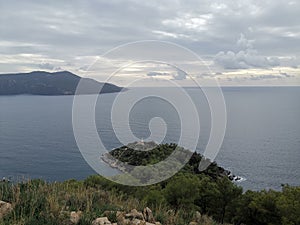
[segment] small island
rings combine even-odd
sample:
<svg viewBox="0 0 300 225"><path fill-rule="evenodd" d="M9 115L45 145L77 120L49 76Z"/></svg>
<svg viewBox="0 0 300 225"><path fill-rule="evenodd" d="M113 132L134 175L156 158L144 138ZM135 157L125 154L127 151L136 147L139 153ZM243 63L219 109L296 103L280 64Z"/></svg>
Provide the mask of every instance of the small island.
<svg viewBox="0 0 300 225"><path fill-rule="evenodd" d="M131 168L130 166L141 166L152 165L157 163L165 159L172 154L175 150L177 148L183 153L190 157L189 161L182 169L193 173L201 173L206 174L216 179L219 177L228 177L232 181L241 181L242 178L231 173L231 171L227 170L220 166L218 166L216 162L211 162L199 153L195 152L191 152L190 150L179 147L175 144L158 144L153 141L146 142L142 141L130 143L125 146L120 147L113 150L100 156L101 160L103 161L113 168L115 168L123 172L130 172ZM202 159L206 160L210 163L208 167L203 171L199 171L199 164Z"/></svg>

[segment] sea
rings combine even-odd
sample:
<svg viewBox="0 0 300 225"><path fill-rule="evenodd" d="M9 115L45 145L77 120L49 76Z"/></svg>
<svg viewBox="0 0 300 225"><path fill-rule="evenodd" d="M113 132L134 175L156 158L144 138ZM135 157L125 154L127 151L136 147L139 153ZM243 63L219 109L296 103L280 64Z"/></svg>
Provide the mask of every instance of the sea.
<svg viewBox="0 0 300 225"><path fill-rule="evenodd" d="M300 185L300 87L223 87L221 90L226 108L223 114L226 119L226 128L223 141L214 159L218 164L241 178L236 184L242 186L244 190L281 189L282 184ZM40 178L49 181L61 181L71 179L81 180L96 173L82 155L75 138L72 120L74 96L49 96L18 95L14 96L0 96L0 176L15 181L26 179ZM129 88L126 92L103 94L99 95L95 102L93 115L97 134L103 148L110 150L125 144L124 140L131 142L138 140L143 141L157 139L161 143L179 143L183 134L185 141L197 142L194 151L204 152L211 134L212 126L214 126L212 110L219 110L210 107L210 101L202 90L193 87L180 89L172 88L163 88L164 92L170 93L172 101L165 97L160 96L160 88L144 88ZM196 132L198 123L189 123L185 126L185 121L196 121L198 116L200 131L199 136ZM128 93L137 100L133 104L125 101ZM191 110L182 94L189 96L191 105ZM89 141L90 133L87 131L85 139ZM197 116L191 112L194 106L197 112ZM184 108L186 113L181 113L180 108ZM83 96L88 102L89 96Z"/></svg>

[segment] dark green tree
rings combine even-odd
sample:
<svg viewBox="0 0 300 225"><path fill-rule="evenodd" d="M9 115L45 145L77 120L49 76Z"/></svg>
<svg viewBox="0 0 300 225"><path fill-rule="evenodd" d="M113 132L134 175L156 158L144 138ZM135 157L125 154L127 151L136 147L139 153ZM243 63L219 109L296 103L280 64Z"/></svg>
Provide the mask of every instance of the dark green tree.
<svg viewBox="0 0 300 225"><path fill-rule="evenodd" d="M296 225L300 224L300 187L293 187L286 185L284 186L283 187L282 192L278 198L276 202L277 207L281 216L281 220L282 224L287 225Z"/></svg>
<svg viewBox="0 0 300 225"><path fill-rule="evenodd" d="M168 183L164 191L167 202L178 210L179 208L190 209L191 209L195 207L194 203L197 198L198 198L200 182L198 177L194 176L190 176L189 174L180 174L171 179Z"/></svg>
<svg viewBox="0 0 300 225"><path fill-rule="evenodd" d="M213 215L216 219L222 223L224 223L225 219L230 220L229 219L232 209L236 203L238 199L242 194L242 188L232 183L227 177L223 177L223 178L217 180L216 183L217 187L217 191L215 194L214 200L213 200L212 204L214 207L214 209L212 209Z"/></svg>

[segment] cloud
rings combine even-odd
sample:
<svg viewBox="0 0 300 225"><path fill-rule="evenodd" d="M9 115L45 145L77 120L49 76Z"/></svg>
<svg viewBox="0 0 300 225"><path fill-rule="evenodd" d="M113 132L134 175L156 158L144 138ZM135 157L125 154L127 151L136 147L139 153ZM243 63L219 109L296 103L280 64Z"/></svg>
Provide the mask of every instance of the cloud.
<svg viewBox="0 0 300 225"><path fill-rule="evenodd" d="M173 75L173 78L176 80L182 80L187 79L185 78L189 75L184 71L182 70L177 68L177 72Z"/></svg>
<svg viewBox="0 0 300 225"><path fill-rule="evenodd" d="M171 79L178 80L185 80L187 78L188 74L184 71L178 68L174 67L175 71L169 72L163 72L151 71L147 73L147 76L153 77L158 76L170 76L173 78Z"/></svg>
<svg viewBox="0 0 300 225"><path fill-rule="evenodd" d="M55 67L56 66L50 63L42 63L37 66L41 69L49 70L53 70Z"/></svg>
<svg viewBox="0 0 300 225"><path fill-rule="evenodd" d="M0 2L0 58L2 69L15 71L35 69L44 59L27 57L25 62L20 56L21 54L34 55L42 55L46 62L53 63L66 69L75 71L91 62L78 60L77 57L98 56L115 47L125 43L143 40L155 40L170 41L192 50L206 60L212 61L226 69L270 68L277 66L299 68L300 62L300 41L299 22L300 1L291 0L263 1L236 1L232 0L224 1L172 0L167 0L162 4L160 0L146 1L129 0L125 1L111 0L113 1L97 0L85 1L75 0L71 2L65 1L48 1L44 3L32 0L25 1L9 0ZM185 80L187 75L183 72L177 72L172 75L174 79ZM51 65L40 65L44 67L50 69ZM195 71L196 75L202 71ZM236 41L240 34L240 38Z"/></svg>
<svg viewBox="0 0 300 225"><path fill-rule="evenodd" d="M253 44L254 40L250 40L246 39L245 35L243 34L241 34L239 39L237 41L237 46L243 49L251 49L253 48Z"/></svg>
<svg viewBox="0 0 300 225"><path fill-rule="evenodd" d="M84 71L84 72L88 71L88 70L90 67L90 65L84 65L80 67L76 70L79 71Z"/></svg>
<svg viewBox="0 0 300 225"><path fill-rule="evenodd" d="M248 79L253 80L258 80L273 79L282 79L283 77L279 75L274 75L270 74L268 75L261 75L253 76L253 75L248 78Z"/></svg>
<svg viewBox="0 0 300 225"><path fill-rule="evenodd" d="M280 71L280 75L284 77L296 77L293 75L291 75L287 73L283 72Z"/></svg>
<svg viewBox="0 0 300 225"><path fill-rule="evenodd" d="M236 44L239 49L242 49L237 52L229 51L226 52L222 51L220 52L216 55L214 60L216 64L221 65L223 68L228 69L236 69L261 68L266 68L270 67L279 66L280 64L279 59L276 57L266 57L258 54L258 52L253 46L253 40L247 40L243 34L241 34L239 39L238 39Z"/></svg>
<svg viewBox="0 0 300 225"><path fill-rule="evenodd" d="M150 71L152 72L148 72L147 75L148 76L154 77L155 76L169 76L170 74L166 72L158 72Z"/></svg>

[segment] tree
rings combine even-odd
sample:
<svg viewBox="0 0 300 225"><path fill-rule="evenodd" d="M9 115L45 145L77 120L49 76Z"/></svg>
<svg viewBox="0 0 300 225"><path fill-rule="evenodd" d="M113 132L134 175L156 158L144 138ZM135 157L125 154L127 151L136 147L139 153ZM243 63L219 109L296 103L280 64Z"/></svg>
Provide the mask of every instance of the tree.
<svg viewBox="0 0 300 225"><path fill-rule="evenodd" d="M237 200L242 194L242 188L237 186L230 181L227 177L223 177L223 178L217 180L216 185L217 183L217 190L214 203L215 207L215 218L219 220L223 224L228 213L230 208L235 204Z"/></svg>
<svg viewBox="0 0 300 225"><path fill-rule="evenodd" d="M163 194L162 190L153 189L148 192L144 198L144 199L149 207L154 208L157 206L158 206L165 203L166 201L166 200Z"/></svg>
<svg viewBox="0 0 300 225"><path fill-rule="evenodd" d="M200 210L202 214L206 214L211 212L212 210L213 212L214 205L213 203L218 192L218 190L216 182L214 181L209 177L205 175L200 175L199 178L200 178L199 191L198 196L197 194L197 199L195 200L195 204L200 207Z"/></svg>
<svg viewBox="0 0 300 225"><path fill-rule="evenodd" d="M170 180L165 189L165 196L168 203L176 208L177 211L180 208L190 209L195 207L194 202L198 197L200 183L198 177L194 176L191 176L187 174L180 174Z"/></svg>
<svg viewBox="0 0 300 225"><path fill-rule="evenodd" d="M282 187L282 192L278 198L276 202L277 207L281 216L281 218L282 224L289 225L296 225L300 224L300 187L293 187L286 185Z"/></svg>
<svg viewBox="0 0 300 225"><path fill-rule="evenodd" d="M278 209L276 205L276 201L279 196L280 193L273 190L269 190L269 191L264 190L260 192L259 192L255 195L254 195L252 200L248 206L250 211L254 212L255 217L253 218L252 219L254 223L255 224L262 225L266 225L270 224L274 225L281 224L281 220Z"/></svg>

